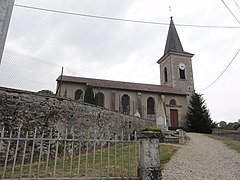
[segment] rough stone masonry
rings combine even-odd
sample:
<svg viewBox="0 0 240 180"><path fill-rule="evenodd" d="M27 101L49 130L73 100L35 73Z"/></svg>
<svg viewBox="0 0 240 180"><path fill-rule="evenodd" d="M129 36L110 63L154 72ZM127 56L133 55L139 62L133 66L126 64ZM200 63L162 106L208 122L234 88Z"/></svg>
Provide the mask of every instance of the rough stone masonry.
<svg viewBox="0 0 240 180"><path fill-rule="evenodd" d="M64 98L55 96L47 96L39 95L36 93L0 87L0 125L5 126L6 130L16 130L22 123L22 130L29 131L33 131L36 127L38 132L49 130L49 128L54 128L60 132L64 132L66 128L73 131L77 134L80 132L85 134L89 131L95 131L99 134L103 133L106 134L110 130L111 133L120 134L123 129L127 133L131 133L131 132L147 125L154 125L156 121L146 120L132 116L128 116L112 111L106 109Z"/></svg>

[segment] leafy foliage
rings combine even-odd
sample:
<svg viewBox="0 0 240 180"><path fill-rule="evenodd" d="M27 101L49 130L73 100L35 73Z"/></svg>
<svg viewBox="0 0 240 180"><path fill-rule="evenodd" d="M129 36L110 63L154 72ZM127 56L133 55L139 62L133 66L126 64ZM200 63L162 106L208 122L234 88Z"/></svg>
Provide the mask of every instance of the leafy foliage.
<svg viewBox="0 0 240 180"><path fill-rule="evenodd" d="M201 94L195 93L191 96L190 104L188 107L187 120L188 118L188 125L190 129L191 130L195 132L202 133L206 133L211 134L212 132L212 127L213 129L216 125L217 124L212 122L209 112L209 111Z"/></svg>
<svg viewBox="0 0 240 180"><path fill-rule="evenodd" d="M219 121L219 128L224 129L227 127L227 123L225 121L221 121L220 123Z"/></svg>
<svg viewBox="0 0 240 180"><path fill-rule="evenodd" d="M151 126L147 126L139 130L144 131L150 131L157 132L161 132L161 129L156 127Z"/></svg>
<svg viewBox="0 0 240 180"><path fill-rule="evenodd" d="M86 91L84 95L84 102L91 104L95 104L94 92L93 91L92 86L88 85Z"/></svg>
<svg viewBox="0 0 240 180"><path fill-rule="evenodd" d="M240 125L240 123L238 122L232 122L226 123L225 121L221 121L219 124L219 128L221 129L230 130L236 130Z"/></svg>
<svg viewBox="0 0 240 180"><path fill-rule="evenodd" d="M163 141L165 136L164 135L164 134L161 129L153 126L147 126L139 130L142 131L148 131L159 132L160 134L160 139L159 137L160 141Z"/></svg>
<svg viewBox="0 0 240 180"><path fill-rule="evenodd" d="M52 96L55 94L50 90L43 90L36 92L41 95Z"/></svg>

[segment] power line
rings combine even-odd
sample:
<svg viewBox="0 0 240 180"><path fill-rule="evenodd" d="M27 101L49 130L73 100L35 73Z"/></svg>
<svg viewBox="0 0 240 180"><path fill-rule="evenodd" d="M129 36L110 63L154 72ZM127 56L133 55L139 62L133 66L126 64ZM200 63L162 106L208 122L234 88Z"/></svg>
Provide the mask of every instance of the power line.
<svg viewBox="0 0 240 180"><path fill-rule="evenodd" d="M200 90L196 90L199 91L203 91L209 88L215 83L216 83L217 80L222 76L232 63L234 61L238 54L240 50L240 49L239 49L234 56L230 62L218 77L208 86Z"/></svg>
<svg viewBox="0 0 240 180"><path fill-rule="evenodd" d="M240 7L236 1L234 0L235 3L239 10L240 10Z"/></svg>
<svg viewBox="0 0 240 180"><path fill-rule="evenodd" d="M225 0L221 0L225 6L232 15L237 21L240 25L240 22L231 10L224 1Z"/></svg>
<svg viewBox="0 0 240 180"><path fill-rule="evenodd" d="M119 18L103 16L94 15L88 14L78 13L66 11L57 10L44 8L29 6L17 4L14 5L14 6L22 8L24 8L36 10L50 12L54 13L58 13L68 15L78 16L90 18L94 18L108 20L118 21L136 23L146 24L157 25L163 25L168 26L169 24L170 23L156 22L152 21L148 21L136 20ZM223 26L205 25L199 25L181 24L174 24L177 26L189 27L202 28L226 28L231 29L236 28L240 28L239 26Z"/></svg>
<svg viewBox="0 0 240 180"><path fill-rule="evenodd" d="M217 80L222 76L232 63L234 61L238 54L240 50L240 49L239 49L234 56L230 62L218 77L208 86L207 87L197 91L203 91L209 88L215 83L216 83ZM225 0L221 0L225 6L229 11L232 15L238 22L240 25L240 22L231 10L224 1ZM237 3L235 1L235 0L233 1L236 3L238 7L239 7Z"/></svg>

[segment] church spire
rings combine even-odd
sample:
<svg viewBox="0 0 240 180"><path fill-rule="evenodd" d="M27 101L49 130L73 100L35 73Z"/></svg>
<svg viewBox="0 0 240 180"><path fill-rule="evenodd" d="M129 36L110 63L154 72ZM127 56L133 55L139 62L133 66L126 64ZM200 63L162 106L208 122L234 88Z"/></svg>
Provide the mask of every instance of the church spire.
<svg viewBox="0 0 240 180"><path fill-rule="evenodd" d="M171 51L176 52L184 52L181 42L176 29L174 23L172 19L172 17L171 17L168 33L167 39L164 52L164 55Z"/></svg>

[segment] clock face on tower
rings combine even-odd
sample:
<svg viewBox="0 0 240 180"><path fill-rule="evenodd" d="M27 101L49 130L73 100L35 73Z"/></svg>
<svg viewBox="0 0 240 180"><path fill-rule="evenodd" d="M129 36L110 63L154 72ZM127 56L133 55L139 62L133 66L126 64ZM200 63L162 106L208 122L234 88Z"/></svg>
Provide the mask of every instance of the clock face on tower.
<svg viewBox="0 0 240 180"><path fill-rule="evenodd" d="M181 63L179 65L179 69L184 70L185 68L185 64Z"/></svg>

